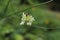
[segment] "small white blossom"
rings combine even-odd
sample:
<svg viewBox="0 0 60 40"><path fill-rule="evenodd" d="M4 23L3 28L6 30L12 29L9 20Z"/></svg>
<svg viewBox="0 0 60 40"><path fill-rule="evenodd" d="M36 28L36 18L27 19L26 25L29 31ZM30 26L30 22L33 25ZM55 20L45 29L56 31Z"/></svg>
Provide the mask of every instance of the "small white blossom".
<svg viewBox="0 0 60 40"><path fill-rule="evenodd" d="M35 21L34 17L31 16L33 15L27 15L27 17L25 13L24 15L24 11L23 13L20 25L24 25L26 23L28 25L32 25L32 22Z"/></svg>
<svg viewBox="0 0 60 40"><path fill-rule="evenodd" d="M32 25L32 23L31 22L27 22L27 25Z"/></svg>
<svg viewBox="0 0 60 40"><path fill-rule="evenodd" d="M20 24L20 25L24 25L25 22L23 20Z"/></svg>

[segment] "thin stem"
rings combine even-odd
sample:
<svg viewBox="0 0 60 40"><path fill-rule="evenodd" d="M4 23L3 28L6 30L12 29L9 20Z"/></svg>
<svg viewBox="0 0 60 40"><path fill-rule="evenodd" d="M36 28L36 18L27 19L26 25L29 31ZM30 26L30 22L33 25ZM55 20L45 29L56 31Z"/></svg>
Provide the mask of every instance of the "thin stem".
<svg viewBox="0 0 60 40"><path fill-rule="evenodd" d="M23 12L30 9L34 7L36 7L49 3L53 1L54 0L50 0L50 1L39 4L36 5L28 8L24 10L20 11L20 10L17 12L16 12L12 14L16 14L22 12ZM9 14L8 16L10 16Z"/></svg>
<svg viewBox="0 0 60 40"><path fill-rule="evenodd" d="M11 0L9 0L4 10L5 15L8 9L9 4Z"/></svg>

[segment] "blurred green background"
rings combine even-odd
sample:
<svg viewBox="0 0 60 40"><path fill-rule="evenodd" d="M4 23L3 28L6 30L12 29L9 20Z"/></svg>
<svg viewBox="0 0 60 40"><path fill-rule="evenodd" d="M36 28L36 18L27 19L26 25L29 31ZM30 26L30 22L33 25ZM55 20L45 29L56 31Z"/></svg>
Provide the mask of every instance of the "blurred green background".
<svg viewBox="0 0 60 40"><path fill-rule="evenodd" d="M54 12L48 9L48 5L47 4L38 6L37 7L33 7L31 6L34 6L42 3L47 1L49 0L44 1L46 0L41 1L43 0L39 1L41 0L37 1L39 0L24 0L26 1L18 0L0 0L0 40L60 40L60 16L59 12ZM22 26L20 25L22 13L24 12L29 12L35 19L35 20L32 25L33 26L28 26L24 25ZM30 9L26 10L24 10L28 8L30 8ZM31 9L30 6L31 7L32 7ZM42 27L42 28L41 29L41 27Z"/></svg>

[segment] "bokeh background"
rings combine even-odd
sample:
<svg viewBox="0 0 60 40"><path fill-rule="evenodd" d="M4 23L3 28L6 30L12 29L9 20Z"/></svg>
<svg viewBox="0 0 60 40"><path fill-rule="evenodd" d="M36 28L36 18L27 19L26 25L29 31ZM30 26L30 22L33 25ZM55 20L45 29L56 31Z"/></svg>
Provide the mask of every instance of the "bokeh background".
<svg viewBox="0 0 60 40"><path fill-rule="evenodd" d="M0 40L60 40L60 11L59 13L60 9L60 1L58 0L53 0L53 1L46 4L40 5L40 4L48 1L50 0L0 0ZM20 25L22 13L24 12L29 12L35 19L35 20L31 26L24 25L22 26ZM39 6L36 6L37 5Z"/></svg>

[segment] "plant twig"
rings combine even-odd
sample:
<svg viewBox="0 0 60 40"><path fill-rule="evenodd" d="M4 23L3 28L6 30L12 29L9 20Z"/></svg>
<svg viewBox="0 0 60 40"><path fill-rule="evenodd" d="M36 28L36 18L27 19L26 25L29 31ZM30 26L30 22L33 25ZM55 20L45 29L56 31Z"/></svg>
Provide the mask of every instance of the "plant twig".
<svg viewBox="0 0 60 40"><path fill-rule="evenodd" d="M20 11L20 10L17 12L16 12L12 14L16 14L22 12L23 12L34 7L36 7L49 3L53 1L54 0L50 0L50 1L39 4L36 5L28 8L24 10ZM8 16L10 16L9 14Z"/></svg>
<svg viewBox="0 0 60 40"><path fill-rule="evenodd" d="M9 0L4 10L5 15L8 9L9 4L11 0Z"/></svg>

